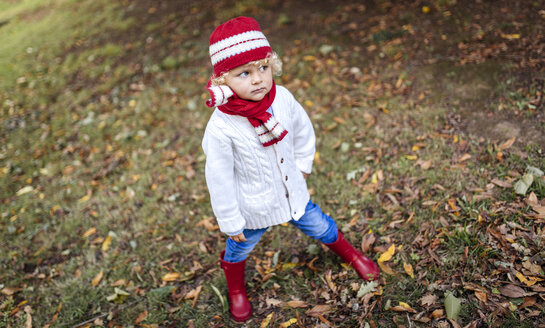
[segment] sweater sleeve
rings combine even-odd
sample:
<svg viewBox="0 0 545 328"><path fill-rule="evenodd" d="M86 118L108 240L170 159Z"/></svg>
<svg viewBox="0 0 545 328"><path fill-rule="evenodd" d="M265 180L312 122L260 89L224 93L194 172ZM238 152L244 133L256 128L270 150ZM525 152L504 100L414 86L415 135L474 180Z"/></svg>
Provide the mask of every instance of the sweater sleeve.
<svg viewBox="0 0 545 328"><path fill-rule="evenodd" d="M206 158L205 172L206 182L209 190L212 208L221 231L229 235L232 235L239 231L243 230L245 226L245 220L240 212L235 192L234 165L233 148L228 138L211 132L208 127L204 134L202 145Z"/></svg>
<svg viewBox="0 0 545 328"><path fill-rule="evenodd" d="M291 106L293 121L293 131L294 135L293 137L295 161L298 169L307 174L311 173L315 152L315 135L313 127L309 117L305 110L295 98L291 94Z"/></svg>

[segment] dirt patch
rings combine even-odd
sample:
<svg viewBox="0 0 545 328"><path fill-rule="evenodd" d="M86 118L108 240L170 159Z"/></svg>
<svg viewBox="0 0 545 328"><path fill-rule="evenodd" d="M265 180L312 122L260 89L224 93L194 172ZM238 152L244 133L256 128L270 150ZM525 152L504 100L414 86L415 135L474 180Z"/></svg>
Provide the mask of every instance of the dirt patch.
<svg viewBox="0 0 545 328"><path fill-rule="evenodd" d="M20 16L19 18L23 21L27 21L28 22L33 21L37 21L42 19L51 13L53 9L49 6L43 6L36 8L36 9L29 12L23 12Z"/></svg>
<svg viewBox="0 0 545 328"><path fill-rule="evenodd" d="M513 78L512 70L499 62L488 61L480 64L457 65L451 62L444 62L424 65L414 69L412 73L415 78L415 89L427 91L434 103L446 108L448 120L452 128L458 131L499 142L514 137L522 144L534 143L540 145L545 144L545 114L541 107L532 112L526 109L518 110L501 105L508 95L517 92L522 92L522 88L512 87L510 91L505 89L505 82L509 77ZM516 80L520 82L523 78L517 75Z"/></svg>
<svg viewBox="0 0 545 328"><path fill-rule="evenodd" d="M493 141L500 142L510 138L516 138L519 143L526 144L533 143L539 145L545 145L545 128L543 125L543 117L537 120L533 118L523 118L507 113L497 113L473 112L468 115L466 121L466 129L468 133L485 137Z"/></svg>

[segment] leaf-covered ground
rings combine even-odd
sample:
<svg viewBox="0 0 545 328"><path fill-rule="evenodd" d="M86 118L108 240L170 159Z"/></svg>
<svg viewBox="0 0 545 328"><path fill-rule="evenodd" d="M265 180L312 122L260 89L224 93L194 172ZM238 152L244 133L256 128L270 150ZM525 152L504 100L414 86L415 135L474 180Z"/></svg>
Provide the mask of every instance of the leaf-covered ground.
<svg viewBox="0 0 545 328"><path fill-rule="evenodd" d="M467 1L445 0L415 1L263 1L11 0L0 2L0 277L0 327L545 327L545 98L545 5L539 1ZM226 286L217 258L226 240L215 224L204 179L204 156L199 145L210 110L204 106L204 86L211 71L208 55L208 37L217 24L238 15L255 16L284 63L284 73L276 82L289 88L311 116L317 136L317 155L309 184L314 201L335 218L349 240L379 262L383 273L377 284L363 283L352 269L340 263L330 251L286 225L270 228L247 262L247 284L255 315L245 325L237 324L229 319Z"/></svg>

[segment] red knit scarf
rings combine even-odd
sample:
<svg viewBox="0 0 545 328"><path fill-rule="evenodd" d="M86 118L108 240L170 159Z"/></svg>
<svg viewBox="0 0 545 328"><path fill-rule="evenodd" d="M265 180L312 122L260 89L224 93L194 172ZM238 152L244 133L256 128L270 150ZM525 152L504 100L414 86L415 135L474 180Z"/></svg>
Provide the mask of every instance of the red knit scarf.
<svg viewBox="0 0 545 328"><path fill-rule="evenodd" d="M240 98L235 94L230 98L228 102L217 107L221 112L231 115L239 115L247 118L254 128L260 140L264 147L272 145L280 141L284 138L288 131L283 128L273 115L266 111L272 106L276 93L276 86L273 80L273 84L271 89L263 99L259 101L251 101Z"/></svg>

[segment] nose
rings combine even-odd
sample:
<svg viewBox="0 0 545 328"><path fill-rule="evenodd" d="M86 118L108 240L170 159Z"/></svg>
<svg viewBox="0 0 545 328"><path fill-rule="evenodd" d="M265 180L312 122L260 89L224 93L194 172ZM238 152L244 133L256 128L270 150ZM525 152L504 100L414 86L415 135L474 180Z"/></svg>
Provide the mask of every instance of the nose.
<svg viewBox="0 0 545 328"><path fill-rule="evenodd" d="M252 76L252 84L258 84L262 82L262 78L261 78L260 74L256 73L253 73Z"/></svg>

